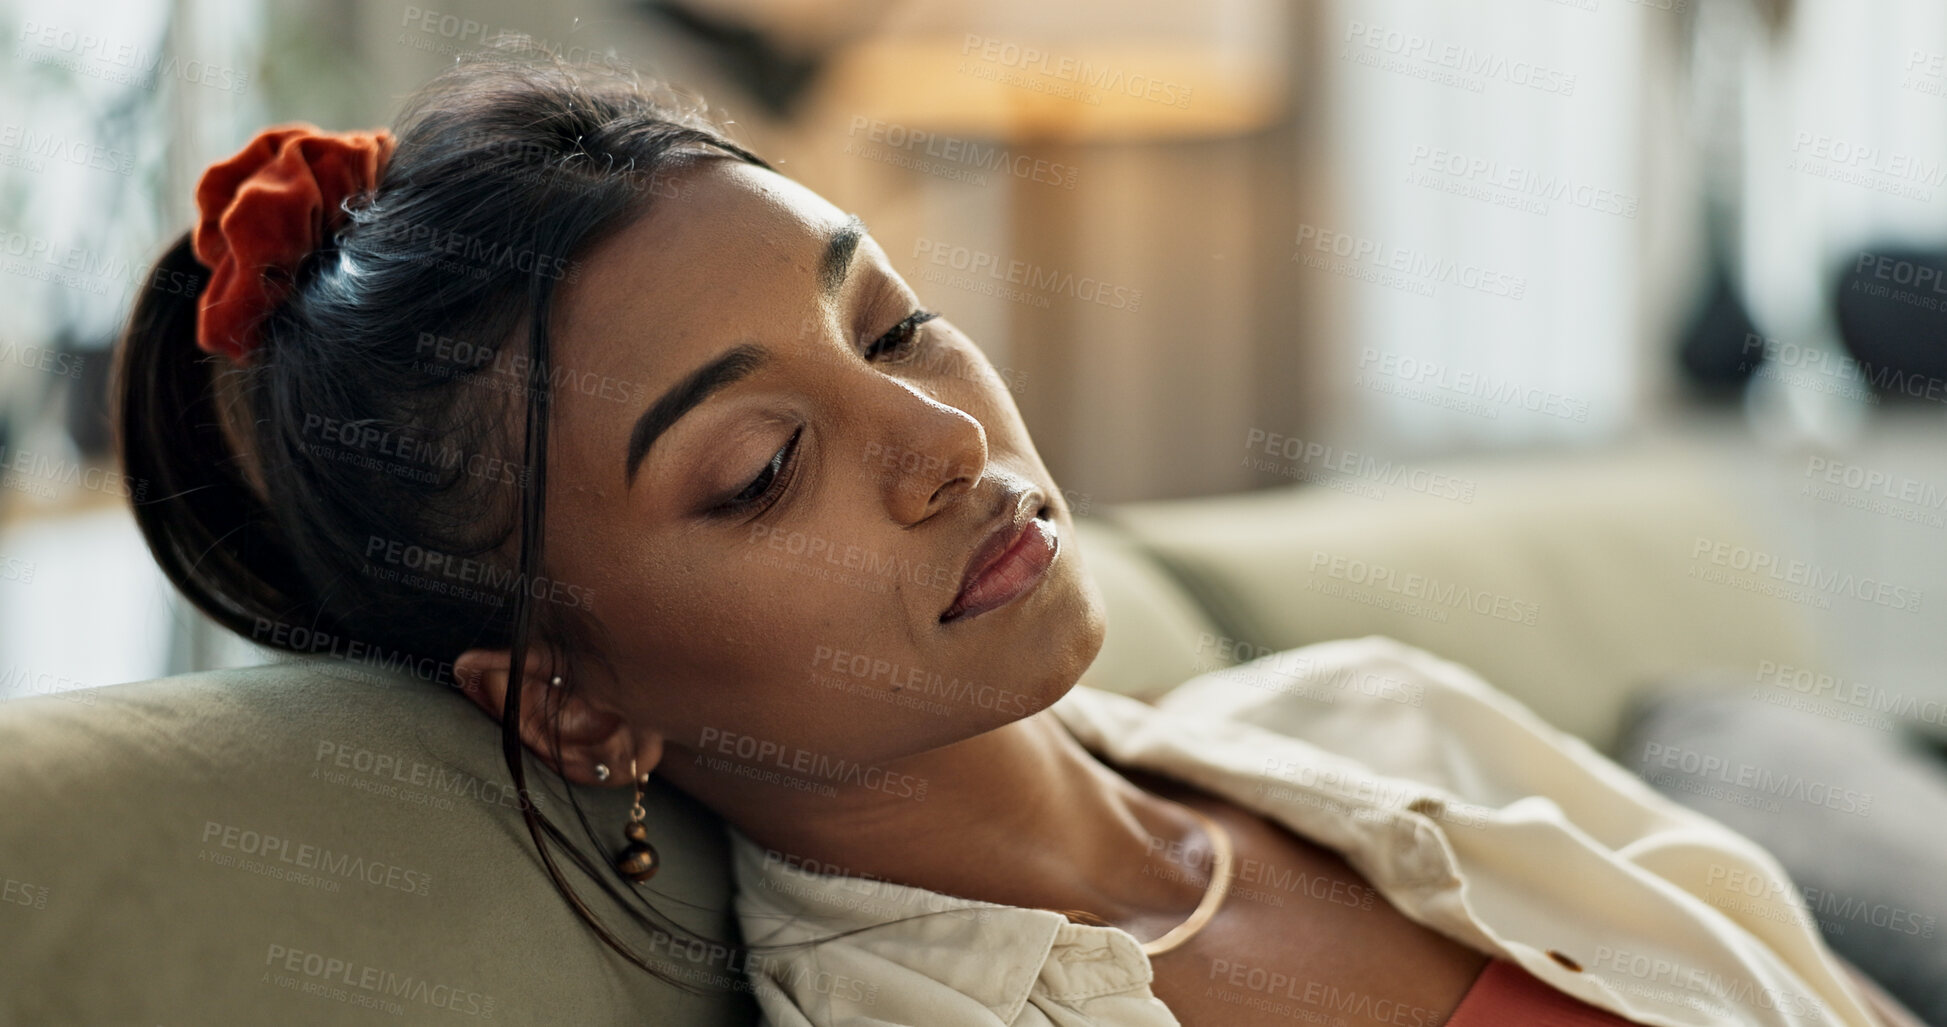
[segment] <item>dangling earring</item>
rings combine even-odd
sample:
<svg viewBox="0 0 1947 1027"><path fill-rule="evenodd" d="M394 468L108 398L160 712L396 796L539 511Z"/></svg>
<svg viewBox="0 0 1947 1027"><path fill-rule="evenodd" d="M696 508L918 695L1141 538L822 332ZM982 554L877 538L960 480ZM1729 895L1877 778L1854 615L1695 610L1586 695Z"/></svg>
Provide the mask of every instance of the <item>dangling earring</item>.
<svg viewBox="0 0 1947 1027"><path fill-rule="evenodd" d="M624 829L626 843L617 855L615 864L617 872L632 882L641 883L654 876L659 868L659 857L653 846L649 844L644 820L646 815L643 805L643 789L648 781L647 773L637 774L635 759L631 758L631 775L635 783L635 801L630 813L630 818Z"/></svg>

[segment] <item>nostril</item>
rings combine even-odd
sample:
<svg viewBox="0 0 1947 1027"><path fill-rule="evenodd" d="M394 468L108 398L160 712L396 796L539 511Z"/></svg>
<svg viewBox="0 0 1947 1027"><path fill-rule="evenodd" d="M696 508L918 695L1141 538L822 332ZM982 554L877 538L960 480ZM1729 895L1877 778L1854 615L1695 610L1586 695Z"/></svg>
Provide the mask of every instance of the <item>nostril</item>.
<svg viewBox="0 0 1947 1027"><path fill-rule="evenodd" d="M938 487L929 499L929 505L938 504L951 496L957 491L968 491L971 487L971 483L965 476L950 479Z"/></svg>

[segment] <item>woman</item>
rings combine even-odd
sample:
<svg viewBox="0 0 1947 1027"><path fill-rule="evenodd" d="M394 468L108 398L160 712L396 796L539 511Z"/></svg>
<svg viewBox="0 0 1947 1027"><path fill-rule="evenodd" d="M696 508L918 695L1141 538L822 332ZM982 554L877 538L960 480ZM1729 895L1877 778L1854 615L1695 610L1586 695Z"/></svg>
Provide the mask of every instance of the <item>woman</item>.
<svg viewBox="0 0 1947 1027"><path fill-rule="evenodd" d="M1665 801L1458 668L1380 639L1296 651L1195 683L1160 708L1074 686L1102 643L1103 605L1068 539L1073 520L1002 384L972 340L920 302L861 224L727 140L680 103L597 73L497 58L458 66L422 91L393 135L272 129L202 179L197 229L173 246L136 308L120 359L121 441L129 473L157 483L135 512L160 565L199 608L248 638L288 623L450 662L470 698L501 723L510 773L526 789L525 752L580 786L639 787L653 773L719 812L732 829L749 977L768 1018L779 1023L1045 1024L1466 1023L1878 1023L1811 927L1725 912L1707 893L1726 869L1783 885L1775 863L1738 837ZM1386 674L1423 702L1292 703L1287 686L1347 674ZM623 892L655 871L654 830L638 807L628 825L596 825L620 850L603 887ZM521 811L557 888L584 912L556 858L597 862L531 805ZM980 684L941 704L899 701L940 675ZM868 669L808 698L805 677L840 665ZM591 918L591 929L645 970L662 969Z"/></svg>

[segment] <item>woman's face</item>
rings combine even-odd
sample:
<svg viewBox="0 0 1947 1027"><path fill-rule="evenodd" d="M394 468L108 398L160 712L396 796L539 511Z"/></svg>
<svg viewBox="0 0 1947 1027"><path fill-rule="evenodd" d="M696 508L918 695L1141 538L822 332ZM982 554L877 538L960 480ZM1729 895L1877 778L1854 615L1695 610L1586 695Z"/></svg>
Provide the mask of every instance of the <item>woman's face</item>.
<svg viewBox="0 0 1947 1027"><path fill-rule="evenodd" d="M1009 393L981 351L943 317L932 317L855 219L786 177L740 162L711 158L684 172L644 217L592 249L559 294L553 335L557 380L549 476L547 562L564 585L578 585L604 628L619 680L602 686L601 699L634 723L662 731L671 750L769 752L882 763L977 734L1042 709L1066 692L1099 650L1104 624L1100 597L1078 559L1069 509L1031 442Z"/></svg>

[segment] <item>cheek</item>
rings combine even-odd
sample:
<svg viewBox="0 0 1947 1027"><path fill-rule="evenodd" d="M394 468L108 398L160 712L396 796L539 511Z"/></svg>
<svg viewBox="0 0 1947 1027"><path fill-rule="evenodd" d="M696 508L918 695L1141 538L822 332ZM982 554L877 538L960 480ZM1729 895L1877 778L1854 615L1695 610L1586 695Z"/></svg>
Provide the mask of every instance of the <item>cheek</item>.
<svg viewBox="0 0 1947 1027"><path fill-rule="evenodd" d="M854 581L806 563L806 557L760 545L698 572L664 577L655 588L676 600L654 601L646 585L621 600L657 614L610 626L624 680L645 683L631 706L677 745L705 749L707 741L735 737L785 753L805 752L876 765L973 736L1036 712L1064 694L1080 670L1067 664L1093 657L1094 646L1079 654L1073 601L1064 603L1066 630L1047 630L1046 641L1023 639L1026 648L989 646L929 648L914 643L904 596L878 579ZM1033 662L1009 657L1002 650L1049 653Z"/></svg>
<svg viewBox="0 0 1947 1027"><path fill-rule="evenodd" d="M868 653L880 659L913 662L902 626L908 618L894 593L876 594L834 580L831 568L783 543L811 536L803 533L737 545L680 573L647 575L620 590L615 605L603 613L619 669L628 680L653 682L654 693L640 696L637 708L654 721L727 729L726 719L742 720L741 731L788 731L792 719L823 720L831 695L815 683L821 665L830 664L836 651Z"/></svg>

